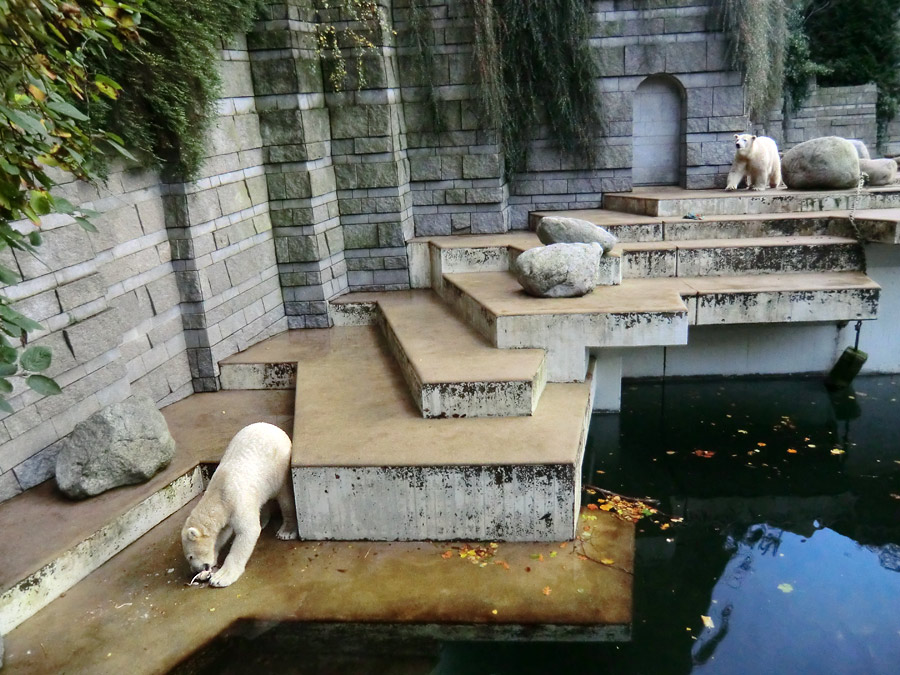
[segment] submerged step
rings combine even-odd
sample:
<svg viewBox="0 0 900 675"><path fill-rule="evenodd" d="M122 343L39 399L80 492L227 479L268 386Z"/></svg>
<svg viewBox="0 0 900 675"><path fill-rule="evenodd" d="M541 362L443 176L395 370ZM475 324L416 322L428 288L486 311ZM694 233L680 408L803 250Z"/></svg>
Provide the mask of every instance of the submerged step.
<svg viewBox="0 0 900 675"><path fill-rule="evenodd" d="M303 375L297 382L292 472L301 538L368 540L471 539L517 541L543 541L573 537L579 499L580 465L591 408L591 383L547 385L535 414L527 417L448 419L424 419L407 394L407 386L376 326L336 327L326 331L301 331L292 341L292 355Z"/></svg>

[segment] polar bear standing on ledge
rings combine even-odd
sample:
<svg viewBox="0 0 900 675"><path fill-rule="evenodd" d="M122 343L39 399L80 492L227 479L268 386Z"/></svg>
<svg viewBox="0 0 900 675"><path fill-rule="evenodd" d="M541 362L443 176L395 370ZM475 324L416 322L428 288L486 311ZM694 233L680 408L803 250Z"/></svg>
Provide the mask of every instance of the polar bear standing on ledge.
<svg viewBox="0 0 900 675"><path fill-rule="evenodd" d="M732 191L738 188L742 180L746 179L747 186L753 190L760 191L769 187L776 188L782 185L781 166L777 145L772 138L747 134L734 134L736 153L727 180L726 190Z"/></svg>
<svg viewBox="0 0 900 675"><path fill-rule="evenodd" d="M284 523L275 535L280 539L294 539L298 538L296 514L290 477L291 441L285 432L270 423L255 423L241 429L230 442L202 497L187 519L182 530L182 542L185 555L193 571L209 579L211 587L224 587L234 583L242 574L261 532L261 510L271 499L277 499ZM233 534L235 539L221 569L217 569L219 552Z"/></svg>

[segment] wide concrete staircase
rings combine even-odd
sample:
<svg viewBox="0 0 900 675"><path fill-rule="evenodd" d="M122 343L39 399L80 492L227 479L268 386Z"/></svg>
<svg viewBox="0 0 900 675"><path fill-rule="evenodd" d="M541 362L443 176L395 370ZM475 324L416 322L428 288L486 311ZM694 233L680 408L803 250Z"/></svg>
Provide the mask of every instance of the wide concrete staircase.
<svg viewBox="0 0 900 675"><path fill-rule="evenodd" d="M238 388L296 387L293 473L301 537L331 539L454 539L552 540L573 537L579 505L581 460L591 409L617 407L621 376L621 348L685 345L692 326L781 323L828 323L876 319L880 287L866 275L862 241L900 243L900 189L835 194L694 192L674 190L607 195L605 209L557 213L591 220L613 232L621 242L602 262L605 284L583 298L539 299L526 296L508 269L519 253L540 244L533 232L415 239L409 245L412 291L348 294L331 303L332 330L291 332L220 363L222 386ZM533 213L531 227L548 213Z"/></svg>

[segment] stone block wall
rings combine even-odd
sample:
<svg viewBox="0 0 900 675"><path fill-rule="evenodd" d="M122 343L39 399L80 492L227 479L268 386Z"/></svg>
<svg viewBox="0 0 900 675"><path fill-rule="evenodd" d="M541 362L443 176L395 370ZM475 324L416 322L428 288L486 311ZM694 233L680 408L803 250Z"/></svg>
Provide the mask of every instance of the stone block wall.
<svg viewBox="0 0 900 675"><path fill-rule="evenodd" d="M15 378L15 390L7 399L15 412L0 418L0 502L45 480L54 472L56 450L53 444L92 413L135 392L148 393L163 406L193 392L182 320L179 292L172 264L164 211L165 187L154 172L122 168L112 171L105 184L93 187L74 181L63 182L55 193L101 213L94 221L100 232L91 235L66 216L46 217L41 226L43 241L37 257L4 251L4 264L21 272L24 281L3 290L21 312L42 323L46 330L33 333L31 342L52 348L53 361L48 373L63 387L60 396L41 397Z"/></svg>
<svg viewBox="0 0 900 675"><path fill-rule="evenodd" d="M769 114L768 120L753 126L754 132L772 137L777 141L780 149L786 150L804 141L823 136L836 136L861 140L866 143L872 156L876 156L877 121L876 117L877 87L873 84L844 87L818 87L813 85L808 98L800 109L785 118L780 105Z"/></svg>
<svg viewBox="0 0 900 675"><path fill-rule="evenodd" d="M54 360L48 372L62 386L62 394L43 398L17 381L8 401L15 412L0 415L0 502L53 476L58 439L69 433L76 424L101 408L137 392L149 395L162 407L194 392L218 389L218 361L286 328L285 311L275 258L258 118L252 89L247 49L242 37L223 47L221 69L224 87L217 124L207 140L207 157L200 175L191 182L166 182L153 170L116 166L104 183L92 187L60 174L55 194L100 213L94 220L99 233L86 233L67 216L53 215L42 220L43 242L36 257L7 250L0 254L5 265L20 272L23 282L3 289L17 310L42 323L46 329L30 335L32 343L51 347Z"/></svg>

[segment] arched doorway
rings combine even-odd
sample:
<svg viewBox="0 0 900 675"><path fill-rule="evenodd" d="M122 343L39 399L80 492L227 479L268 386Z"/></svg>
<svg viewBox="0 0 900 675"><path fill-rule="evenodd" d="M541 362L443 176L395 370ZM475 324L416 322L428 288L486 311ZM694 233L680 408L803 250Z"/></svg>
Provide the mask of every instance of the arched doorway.
<svg viewBox="0 0 900 675"><path fill-rule="evenodd" d="M671 76L661 74L648 77L640 84L634 94L633 117L633 157L632 180L634 186L665 185L678 185L684 183L685 147L685 135L684 122L685 116L684 91L677 79Z"/></svg>

